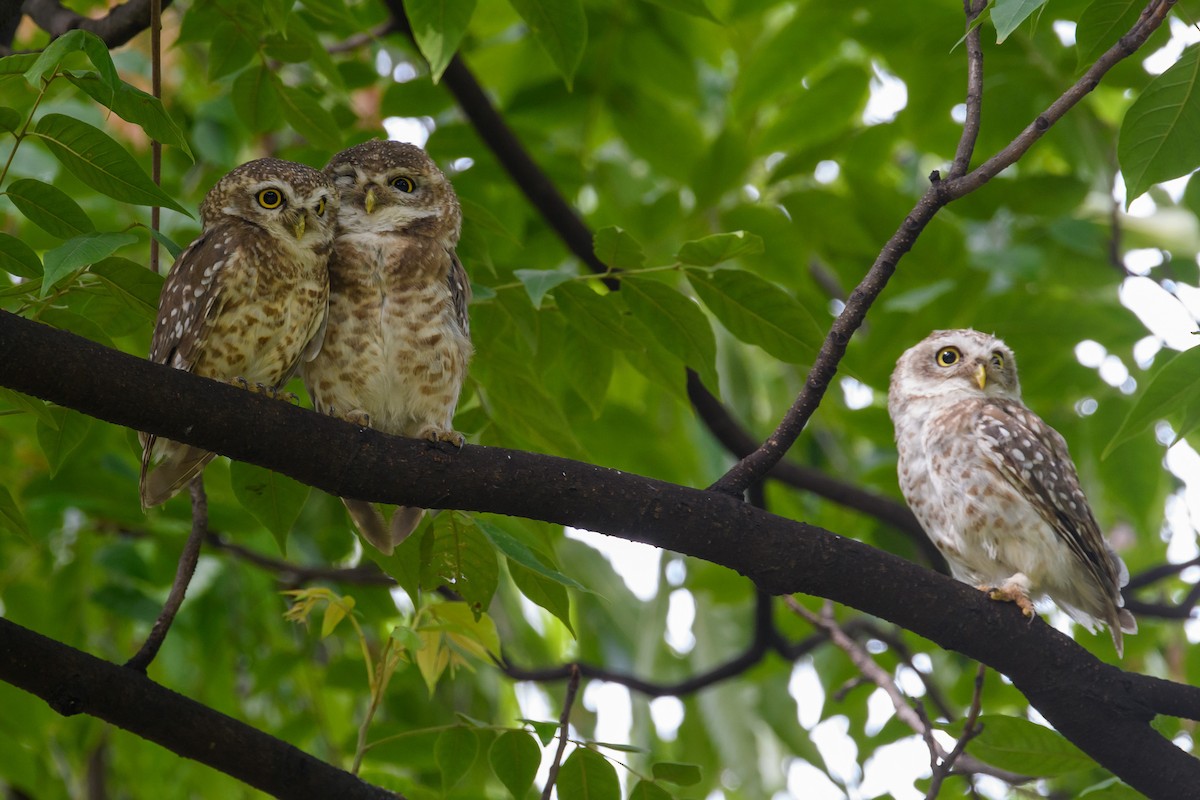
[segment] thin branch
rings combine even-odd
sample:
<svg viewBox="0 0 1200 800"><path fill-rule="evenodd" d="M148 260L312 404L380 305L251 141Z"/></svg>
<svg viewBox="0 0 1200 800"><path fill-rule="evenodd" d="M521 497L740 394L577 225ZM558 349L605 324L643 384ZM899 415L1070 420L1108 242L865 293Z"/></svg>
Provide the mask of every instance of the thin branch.
<svg viewBox="0 0 1200 800"><path fill-rule="evenodd" d="M331 54L337 54L351 52L370 44L400 29L394 19L390 19L371 30L348 38L342 42L328 46L325 50Z"/></svg>
<svg viewBox="0 0 1200 800"><path fill-rule="evenodd" d="M980 14L987 5L987 0L964 0L964 10L966 15L967 86L965 102L966 110L964 125L949 176L952 178L967 174L981 124L982 112L983 78L983 56L980 30L982 26L976 24Z"/></svg>
<svg viewBox="0 0 1200 800"><path fill-rule="evenodd" d="M151 0L150 9L151 53L151 70L152 96L161 101L162 95L162 81L161 24L162 0ZM152 167L152 180L157 187L161 185L162 143L156 138L151 138ZM160 264L159 242L156 236L150 236L149 267L156 274L161 273ZM151 230L155 233L160 232L161 208L156 205L151 208Z"/></svg>
<svg viewBox="0 0 1200 800"><path fill-rule="evenodd" d="M940 792L942 784L957 762L963 759L965 749L968 743L982 732L982 726L977 724L981 709L982 695L986 665L979 664L975 679L972 699L964 725L963 733L958 738L953 749L939 761L935 760L932 764L932 779L930 788L926 796L926 800L935 800Z"/></svg>
<svg viewBox="0 0 1200 800"><path fill-rule="evenodd" d="M572 668L563 703L563 708L560 718L560 729L558 745L549 769L547 781L542 794L542 800L550 800L553 789L556 783L566 745L569 738L569 726L571 713L580 681L580 672L579 668Z"/></svg>
<svg viewBox="0 0 1200 800"><path fill-rule="evenodd" d="M1200 566L1200 556L1187 561L1174 563L1166 563L1146 570L1131 577L1125 588L1128 591L1144 587L1164 579L1178 575L1187 569L1194 566Z"/></svg>
<svg viewBox="0 0 1200 800"><path fill-rule="evenodd" d="M156 656L184 599L189 584L194 574L203 540L208 526L207 501L203 483L203 475L198 475L189 485L192 507L192 528L181 554L176 574L166 601L147 638L137 653L126 662L125 666L143 673Z"/></svg>
<svg viewBox="0 0 1200 800"><path fill-rule="evenodd" d="M290 585L299 585L318 580L325 580L369 586L395 586L395 580L384 573L373 563L347 568L302 565L264 555L254 550L228 540L216 533L209 531L204 539L210 546L227 552L237 558L264 570L278 573L281 582Z"/></svg>
<svg viewBox="0 0 1200 800"><path fill-rule="evenodd" d="M763 478L794 443L819 405L835 375L851 338L863 322L870 307L886 286L901 259L911 248L920 233L942 207L979 188L1001 171L1016 162L1050 127L1099 84L1103 75L1117 63L1137 50L1162 23L1176 0L1151 0L1133 28L1105 53L1069 88L1003 149L974 170L962 176L951 175L943 181L936 171L931 177L931 184L901 225L885 245L862 281L849 297L842 312L834 322L801 391L775 431L752 453L741 460L710 488L739 497L746 487ZM965 124L958 152L970 151L963 142L974 134L975 126Z"/></svg>
<svg viewBox="0 0 1200 800"><path fill-rule="evenodd" d="M117 48L151 26L151 5L158 0L132 0L114 7L103 17L94 19L79 14L64 7L56 0L24 0L23 11L30 16L38 26L55 38L75 29L90 31L100 37L109 48ZM168 7L173 0L161 0L162 8Z"/></svg>

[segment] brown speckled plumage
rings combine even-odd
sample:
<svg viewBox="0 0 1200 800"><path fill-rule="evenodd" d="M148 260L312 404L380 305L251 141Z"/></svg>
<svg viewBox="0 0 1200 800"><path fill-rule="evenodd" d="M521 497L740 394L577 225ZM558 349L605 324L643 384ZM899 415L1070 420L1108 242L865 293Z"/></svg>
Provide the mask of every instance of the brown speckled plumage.
<svg viewBox="0 0 1200 800"><path fill-rule="evenodd" d="M319 346L328 298L327 262L332 245L338 195L325 174L300 164L269 158L249 162L229 172L210 190L201 207L202 234L179 256L164 284L149 359L203 376L271 391L284 385L304 356L310 357ZM201 449L143 434L143 457L140 490L143 507L166 501L202 470L213 454Z"/></svg>
<svg viewBox="0 0 1200 800"><path fill-rule="evenodd" d="M915 515L949 563L955 578L989 591L994 598L1015 601L1031 616L1030 596L1046 595L1086 628L1108 625L1119 656L1123 650L1122 632L1136 632L1136 621L1123 606L1120 589L1129 579L1124 563L1107 545L1085 497L1064 439L1022 403L1014 356L1001 339L971 330L936 331L900 356L892 376L888 406L897 433L899 484Z"/></svg>
<svg viewBox="0 0 1200 800"><path fill-rule="evenodd" d="M331 288L328 327L320 353L303 367L302 376L317 409L392 434L461 444L463 437L452 430L452 420L472 350L467 309L470 296L468 279L455 253L461 225L460 208L451 184L420 147L404 143L375 140L348 149L334 156L325 169L341 195L337 236L329 267ZM382 552L388 552L420 522L421 509L397 508L388 527L369 503L347 499L346 504L359 531Z"/></svg>

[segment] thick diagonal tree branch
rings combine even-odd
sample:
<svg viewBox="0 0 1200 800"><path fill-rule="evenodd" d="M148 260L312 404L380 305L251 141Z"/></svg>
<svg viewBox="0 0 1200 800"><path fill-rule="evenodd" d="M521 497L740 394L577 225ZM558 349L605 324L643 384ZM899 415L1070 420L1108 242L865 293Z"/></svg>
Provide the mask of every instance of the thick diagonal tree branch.
<svg viewBox="0 0 1200 800"><path fill-rule="evenodd" d="M748 486L762 479L792 446L819 405L833 379L850 340L863 323L869 309L886 286L903 256L909 251L924 228L943 207L973 191L1016 162L1054 124L1095 87L1113 66L1140 48L1165 19L1176 0L1151 0L1131 30L1103 54L1082 76L1003 149L971 172L959 173L970 162L970 147L978 128L978 118L964 127L955 161L946 180L934 173L929 187L885 245L833 324L801 391L775 431L755 451L741 460L711 488L739 496ZM980 106L977 101L982 65L977 29L967 36L976 38L976 48L969 51L968 98L978 116ZM967 3L968 24L978 12L974 4Z"/></svg>
<svg viewBox="0 0 1200 800"><path fill-rule="evenodd" d="M389 436L114 351L77 336L0 311L0 385L74 409L106 421L192 444L277 471L336 495L393 504L493 512L595 530L701 558L739 572L771 594L807 593L824 597L887 620L985 664L1008 676L1039 712L1096 761L1151 798L1186 798L1200 781L1200 762L1155 731L1149 723L1158 712L1200 720L1200 689L1122 671L1101 661L1039 620L1028 622L1012 606L992 602L970 587L869 546L816 527L776 517L722 493L698 490L566 459L511 450L467 445L457 453L446 453L423 442ZM6 669L4 680L29 682L25 672L43 669L32 655ZM125 718L131 730L152 739L162 732L138 729L136 719ZM173 736L189 725L173 718ZM0 641L0 651L12 651L11 642ZM56 696L53 684L42 696Z"/></svg>

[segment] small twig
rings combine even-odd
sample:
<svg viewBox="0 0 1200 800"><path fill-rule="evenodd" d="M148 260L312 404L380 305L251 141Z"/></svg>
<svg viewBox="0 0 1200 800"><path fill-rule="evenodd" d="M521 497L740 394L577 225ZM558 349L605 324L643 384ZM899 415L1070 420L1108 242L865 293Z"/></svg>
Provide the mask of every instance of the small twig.
<svg viewBox="0 0 1200 800"><path fill-rule="evenodd" d="M549 769L547 781L542 794L542 800L549 800L561 766L562 759L569 736L569 725L571 712L580 681L580 670L574 664L566 690L560 722L559 742L552 762Z"/></svg>
<svg viewBox="0 0 1200 800"><path fill-rule="evenodd" d="M162 95L161 72L161 22L162 0L151 0L150 9L151 59L151 80L152 96L161 101ZM154 137L151 141L152 167L152 179L156 186L161 186L162 143ZM149 261L150 269L157 274L161 272L160 263L159 242L156 236L150 237ZM160 231L161 208L156 205L151 208L151 229L155 234Z"/></svg>
<svg viewBox="0 0 1200 800"><path fill-rule="evenodd" d="M219 534L209 531L206 536L206 542L211 546L229 553L239 559L259 568L279 574L281 582L291 586L297 586L317 580L327 580L360 585L393 586L396 582L372 563L356 567L345 568L302 565L264 555L244 546L227 540Z"/></svg>
<svg viewBox="0 0 1200 800"><path fill-rule="evenodd" d="M207 501L201 474L189 483L192 505L192 528L181 554L176 574L167 599L145 642L136 654L126 662L125 666L144 673L157 654L182 603L196 567L202 542L208 526Z"/></svg>
<svg viewBox="0 0 1200 800"><path fill-rule="evenodd" d="M354 35L339 43L333 44L327 47L326 51L331 54L336 54L354 51L400 29L394 19L389 20L377 26L370 31Z"/></svg>
<svg viewBox="0 0 1200 800"><path fill-rule="evenodd" d="M967 65L968 69L967 92L965 100L966 112L963 129L948 177L954 178L967 174L981 124L983 84L983 55L981 43L980 26L974 23L987 4L987 0L964 0L967 32L966 37Z"/></svg>
<svg viewBox="0 0 1200 800"><path fill-rule="evenodd" d="M977 724L981 708L981 702L986 666L980 663L974 682L974 692L962 732L952 750L939 761L935 760L931 763L932 771L932 781L925 800L936 800L945 779L951 772L955 764L963 755L968 742L982 732L982 726Z"/></svg>

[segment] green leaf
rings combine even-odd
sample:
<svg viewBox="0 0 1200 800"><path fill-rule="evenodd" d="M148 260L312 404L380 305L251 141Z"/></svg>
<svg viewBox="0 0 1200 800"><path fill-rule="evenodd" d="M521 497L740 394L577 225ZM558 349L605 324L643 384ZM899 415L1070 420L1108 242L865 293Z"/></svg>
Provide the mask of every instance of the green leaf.
<svg viewBox="0 0 1200 800"><path fill-rule="evenodd" d="M614 302L578 282L562 284L554 290L554 297L560 311L571 326L600 346L612 348L639 349L639 341L625 330L620 314Z"/></svg>
<svg viewBox="0 0 1200 800"><path fill-rule="evenodd" d="M1127 111L1120 128L1117 152L1126 187L1126 206L1156 183L1185 175L1200 166L1200 138L1194 134L1200 127L1200 47L1192 46L1186 50L1177 62L1150 82Z"/></svg>
<svg viewBox="0 0 1200 800"><path fill-rule="evenodd" d="M163 233L148 226L144 226L146 231L166 249L170 255L172 259L178 259L184 248L175 242Z"/></svg>
<svg viewBox="0 0 1200 800"><path fill-rule="evenodd" d="M564 586L584 591L589 591L584 586L568 576L546 565L529 546L509 533L501 527L484 518L474 517L474 523L490 541L494 548L524 567Z"/></svg>
<svg viewBox="0 0 1200 800"><path fill-rule="evenodd" d="M68 457L80 444L91 426L92 418L66 408L52 408L51 412L56 420L57 425L51 425L42 420L37 423L37 436L40 447L48 462L51 476L55 476Z"/></svg>
<svg viewBox="0 0 1200 800"><path fill-rule="evenodd" d="M68 73L67 78L75 85L97 101L108 106L122 119L140 126L147 135L165 145L176 147L194 161L190 148L182 131L157 98L122 81L117 84L111 97L106 101L105 86L99 77L92 73Z"/></svg>
<svg viewBox="0 0 1200 800"><path fill-rule="evenodd" d="M278 127L281 111L279 84L275 74L262 63L242 71L233 82L231 95L234 108L239 119L252 132L263 132Z"/></svg>
<svg viewBox="0 0 1200 800"><path fill-rule="evenodd" d="M645 255L641 244L621 227L609 226L596 231L593 237L593 249L597 258L607 266L618 269L637 269L645 264Z"/></svg>
<svg viewBox="0 0 1200 800"><path fill-rule="evenodd" d="M0 528L5 528L22 536L29 537L29 532L27 523L15 500L7 488L0 486Z"/></svg>
<svg viewBox="0 0 1200 800"><path fill-rule="evenodd" d="M447 793L459 783L470 769L476 758L479 746L478 737L474 731L465 727L454 727L441 732L434 745L434 756L441 774L443 792Z"/></svg>
<svg viewBox="0 0 1200 800"><path fill-rule="evenodd" d="M677 11L719 23L719 19L712 13L703 0L644 0L644 1L670 10Z"/></svg>
<svg viewBox="0 0 1200 800"><path fill-rule="evenodd" d="M53 427L57 428L58 420L54 415L51 407L46 402L28 395L0 387L0 401L11 407L31 414L39 420Z"/></svg>
<svg viewBox="0 0 1200 800"><path fill-rule="evenodd" d="M98 71L98 78L108 92L106 96L111 97L116 87L120 82L107 45L95 34L79 29L74 29L52 41L24 74L25 79L36 88L40 88L41 82L51 77L70 53L81 52L85 54Z"/></svg>
<svg viewBox="0 0 1200 800"><path fill-rule="evenodd" d="M13 275L26 279L40 278L43 273L43 265L36 253L24 242L8 234L0 233L0 269Z"/></svg>
<svg viewBox="0 0 1200 800"><path fill-rule="evenodd" d="M95 231L95 227L88 215L70 196L53 186L34 179L20 179L9 184L6 194L24 215L48 233L59 238L66 239Z"/></svg>
<svg viewBox="0 0 1200 800"><path fill-rule="evenodd" d="M515 800L523 800L532 785L541 761L541 750L533 736L525 731L508 730L499 735L493 742L489 750L489 762L494 773Z"/></svg>
<svg viewBox="0 0 1200 800"><path fill-rule="evenodd" d="M20 127L23 117L16 109L0 106L0 130L11 132L15 132Z"/></svg>
<svg viewBox="0 0 1200 800"><path fill-rule="evenodd" d="M812 358L822 338L821 332L804 307L790 295L774 284L743 270L717 270L710 273L695 269L687 269L689 281L703 302L732 334L742 341L759 346L776 358L789 363L797 363Z"/></svg>
<svg viewBox="0 0 1200 800"><path fill-rule="evenodd" d="M560 339L563 370L568 384L584 402L594 418L598 418L605 408L614 365L614 351L608 347L598 347L588 338L569 325L564 325L561 330Z"/></svg>
<svg viewBox="0 0 1200 800"><path fill-rule="evenodd" d="M1125 418L1102 453L1101 458L1107 458L1118 446L1148 430L1155 423L1169 416L1172 412L1187 408L1198 400L1197 388L1200 384L1200 346L1178 354L1158 366Z"/></svg>
<svg viewBox="0 0 1200 800"><path fill-rule="evenodd" d="M343 144L341 128L331 113L324 108L311 94L302 89L279 84L278 88L280 105L285 119L296 132L303 136L314 146L330 150L339 150Z"/></svg>
<svg viewBox="0 0 1200 800"><path fill-rule="evenodd" d="M555 722L543 721L537 721L525 718L519 718L518 721L531 726L541 742L543 747L548 745L555 737L560 729L560 724Z"/></svg>
<svg viewBox="0 0 1200 800"><path fill-rule="evenodd" d="M1079 67L1084 68L1093 62L1130 30L1137 21L1144 4L1139 0L1094 0L1081 14L1076 27L1076 47Z"/></svg>
<svg viewBox="0 0 1200 800"><path fill-rule="evenodd" d="M716 341L709 320L694 301L669 286L654 280L624 277L621 282L622 290L621 295L629 309L663 346L699 374L705 384L715 389L720 384L716 368Z"/></svg>
<svg viewBox="0 0 1200 800"><path fill-rule="evenodd" d="M569 90L572 86L574 75L581 61L587 40L587 23L582 0L509 0L510 4L525 21L539 44L549 56L564 79Z"/></svg>
<svg viewBox="0 0 1200 800"><path fill-rule="evenodd" d="M544 576L540 570L530 569L510 558L509 563L509 571L514 583L525 597L560 620L572 635L576 635L570 618L570 596L562 583Z"/></svg>
<svg viewBox="0 0 1200 800"><path fill-rule="evenodd" d="M156 315L164 278L145 267L127 259L119 258L108 258L93 264L88 272L97 277L111 294L124 302L142 317L152 321Z"/></svg>
<svg viewBox="0 0 1200 800"><path fill-rule="evenodd" d="M545 295L559 285L576 277L575 273L565 270L550 270L520 269L514 271L514 275L519 279L524 286L534 308L540 309Z"/></svg>
<svg viewBox="0 0 1200 800"><path fill-rule="evenodd" d="M45 252L45 272L40 296L45 297L49 290L64 278L82 267L95 263L112 255L117 249L138 242L138 237L129 233L94 232L81 235L68 240L58 247Z"/></svg>
<svg viewBox="0 0 1200 800"><path fill-rule="evenodd" d="M455 53L468 26L476 5L476 0L404 0L404 5L417 45L428 62L433 82L437 83Z"/></svg>
<svg viewBox="0 0 1200 800"><path fill-rule="evenodd" d="M995 0L991 13L991 18L997 30L997 44L1001 43L1048 0Z"/></svg>
<svg viewBox="0 0 1200 800"><path fill-rule="evenodd" d="M213 27L211 39L212 46L208 48L209 58L209 79L214 81L224 76L233 74L249 63L256 53L257 43L242 33L237 26L230 22L223 22Z"/></svg>
<svg viewBox="0 0 1200 800"><path fill-rule="evenodd" d="M656 784L646 780L639 780L632 789L629 796L630 800L673 800L671 795L661 787Z"/></svg>
<svg viewBox="0 0 1200 800"><path fill-rule="evenodd" d="M557 789L560 797L576 800L620 800L620 788L615 768L602 756L594 751L580 747L575 749L562 765L558 777Z"/></svg>
<svg viewBox="0 0 1200 800"><path fill-rule="evenodd" d="M495 549L470 516L461 513L447 512L438 515L422 539L422 559L421 586L432 591L442 584L453 590L466 601L477 617L488 607L498 585L499 569Z"/></svg>
<svg viewBox="0 0 1200 800"><path fill-rule="evenodd" d="M179 212L190 218L191 214L177 203L151 180L128 152L102 131L85 123L61 114L47 114L40 119L32 134L41 139L62 164L86 185L112 198L139 205L165 207Z"/></svg>
<svg viewBox="0 0 1200 800"><path fill-rule="evenodd" d="M672 762L659 762L652 765L652 773L655 779L669 782L681 786L690 786L699 782L702 776L701 769L698 765Z"/></svg>
<svg viewBox="0 0 1200 800"><path fill-rule="evenodd" d="M983 727L981 733L968 744L967 751L984 762L1000 768L1038 777L1051 777L1095 767L1095 763L1074 745L1054 730L1021 718L1002 715L985 715L977 719ZM962 721L942 728L956 736L961 735Z"/></svg>
<svg viewBox="0 0 1200 800"><path fill-rule="evenodd" d="M764 252L764 244L762 238L754 234L743 231L718 234L687 242L680 249L676 257L681 263L699 266L711 266L744 255L756 255Z"/></svg>
<svg viewBox="0 0 1200 800"><path fill-rule="evenodd" d="M233 460L230 466L230 479L233 493L244 509L268 529L276 540L281 552L286 552L287 536L298 518L310 492L310 487L285 476L257 466Z"/></svg>

